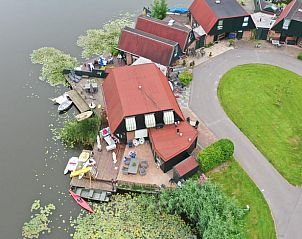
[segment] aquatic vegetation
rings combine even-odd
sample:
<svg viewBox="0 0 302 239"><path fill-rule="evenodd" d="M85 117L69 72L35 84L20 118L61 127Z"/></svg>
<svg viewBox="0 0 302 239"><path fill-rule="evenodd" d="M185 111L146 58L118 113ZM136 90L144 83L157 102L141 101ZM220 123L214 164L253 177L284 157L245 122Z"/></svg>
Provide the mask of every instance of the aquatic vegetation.
<svg viewBox="0 0 302 239"><path fill-rule="evenodd" d="M33 51L31 55L31 60L33 64L41 64L42 68L40 78L41 80L46 81L51 85L55 86L62 84L66 84L65 78L63 72L64 69L73 69L79 65L77 59L57 49L49 47L44 47Z"/></svg>
<svg viewBox="0 0 302 239"><path fill-rule="evenodd" d="M101 121L99 117L95 116L90 118L89 118L79 122L72 120L66 121L63 128L53 130L53 132L58 139L62 140L67 147L73 148L77 145L90 146L92 146L96 140L97 135L100 129Z"/></svg>
<svg viewBox="0 0 302 239"><path fill-rule="evenodd" d="M178 215L171 215L160 211L157 205L157 200L154 196L138 195L140 196L127 194L125 195L117 195L113 196L112 201L107 204L95 204L93 205L95 213L91 214L80 214L77 219L73 220L71 223L75 230L73 237L75 239L96 239L129 238L127 239L144 238L152 239L159 238L172 239L177 238L181 238L185 239L194 238L190 228Z"/></svg>
<svg viewBox="0 0 302 239"><path fill-rule="evenodd" d="M130 14L126 14L115 20L111 21L104 25L102 29L91 29L87 30L86 35L78 37L77 45L83 49L82 53L82 57L87 59L93 57L91 56L99 55L103 53L109 53L116 54L115 48L117 47L121 31L124 27L129 26L129 27L134 25L132 18Z"/></svg>
<svg viewBox="0 0 302 239"><path fill-rule="evenodd" d="M38 238L40 234L46 231L50 234L50 227L49 229L48 225L50 222L49 217L52 213L53 210L55 210L55 205L51 204L49 204L43 207L40 204L40 200L35 200L33 203L31 208L31 212L35 211L39 211L32 216L29 222L25 222L22 228L22 237L25 239Z"/></svg>

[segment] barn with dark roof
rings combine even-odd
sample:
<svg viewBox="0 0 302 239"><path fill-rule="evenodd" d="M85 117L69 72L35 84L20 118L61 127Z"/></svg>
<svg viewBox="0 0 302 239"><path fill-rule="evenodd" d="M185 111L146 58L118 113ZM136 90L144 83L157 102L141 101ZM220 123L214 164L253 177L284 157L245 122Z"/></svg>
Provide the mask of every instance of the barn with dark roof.
<svg viewBox="0 0 302 239"><path fill-rule="evenodd" d="M245 11L241 5L235 0L194 0L189 9L191 14L190 19L192 27L195 28L200 25L205 31L207 35L206 40L206 44L215 41L219 40L226 37L235 37L239 39L244 38L249 38L251 34L250 30L255 28L255 25L249 13Z"/></svg>

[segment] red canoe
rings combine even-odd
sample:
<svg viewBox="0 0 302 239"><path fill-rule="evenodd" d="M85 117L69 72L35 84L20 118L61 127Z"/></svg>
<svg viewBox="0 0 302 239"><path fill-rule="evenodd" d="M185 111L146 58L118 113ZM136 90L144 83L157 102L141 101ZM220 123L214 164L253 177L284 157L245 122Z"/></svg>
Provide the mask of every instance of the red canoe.
<svg viewBox="0 0 302 239"><path fill-rule="evenodd" d="M93 213L93 211L89 204L83 199L78 195L76 194L71 190L69 190L69 192L70 194L77 203L79 205L83 208L92 213Z"/></svg>

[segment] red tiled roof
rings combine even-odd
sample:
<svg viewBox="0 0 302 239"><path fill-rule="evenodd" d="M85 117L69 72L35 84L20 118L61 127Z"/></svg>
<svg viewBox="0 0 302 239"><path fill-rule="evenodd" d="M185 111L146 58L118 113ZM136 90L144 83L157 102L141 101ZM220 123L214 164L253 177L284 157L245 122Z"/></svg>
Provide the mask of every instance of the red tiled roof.
<svg viewBox="0 0 302 239"><path fill-rule="evenodd" d="M215 24L217 22L218 18L207 3L206 1L202 0L194 0L189 9L189 10L195 19L202 27L205 31L206 33L210 33L209 32Z"/></svg>
<svg viewBox="0 0 302 239"><path fill-rule="evenodd" d="M136 29L133 29L126 27L122 30L118 46L118 49L138 56L144 57L162 65L167 66L171 65L172 56L175 48L179 43L165 39L152 34L147 33Z"/></svg>
<svg viewBox="0 0 302 239"><path fill-rule="evenodd" d="M280 15L279 15L272 28L272 29L287 16L290 12L293 6L296 2L296 0L292 0L283 10Z"/></svg>
<svg viewBox="0 0 302 239"><path fill-rule="evenodd" d="M162 73L153 63L139 65L129 66L113 68L108 71L108 75L103 84L103 90L105 101L108 120L110 129L114 133L124 118L124 117L155 112L167 110L173 110L181 119L185 119L180 109L166 77Z"/></svg>
<svg viewBox="0 0 302 239"><path fill-rule="evenodd" d="M144 16L141 16L137 18L136 27L136 29L164 38L177 42L178 42L182 50L184 51L190 31L192 31L188 28L183 26L173 25L172 26L168 25L168 22Z"/></svg>
<svg viewBox="0 0 302 239"><path fill-rule="evenodd" d="M196 161L196 160L193 156L189 156L189 157L181 162L175 166L174 167L175 171L178 173L179 177L181 177L185 175L189 172L196 168L197 167L199 167L199 165Z"/></svg>
<svg viewBox="0 0 302 239"><path fill-rule="evenodd" d="M189 9L191 13L195 19L202 27L208 34L218 20L218 19L222 19L233 18L244 16L249 16L250 14L235 0L221 0L218 5L215 0L194 0Z"/></svg>
<svg viewBox="0 0 302 239"><path fill-rule="evenodd" d="M149 129L149 135L153 145L153 147L158 155L166 162L189 148L194 142L197 137L198 133L196 129L191 126L187 121L182 121L176 128L174 124L172 125L166 125L162 128L157 129L153 128ZM177 128L179 131L183 135L177 134Z"/></svg>

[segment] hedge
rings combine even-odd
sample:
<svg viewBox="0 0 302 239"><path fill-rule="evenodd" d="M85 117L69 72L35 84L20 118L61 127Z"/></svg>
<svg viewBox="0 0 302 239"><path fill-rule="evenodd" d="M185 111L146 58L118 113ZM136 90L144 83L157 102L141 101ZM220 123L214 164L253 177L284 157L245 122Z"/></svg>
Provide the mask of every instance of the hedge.
<svg viewBox="0 0 302 239"><path fill-rule="evenodd" d="M216 167L220 165L231 158L234 152L234 144L228 139L222 139L207 147L203 150L198 153L197 159L202 171L207 172Z"/></svg>
<svg viewBox="0 0 302 239"><path fill-rule="evenodd" d="M299 53L297 57L299 60L302 60L302 51L300 52Z"/></svg>

